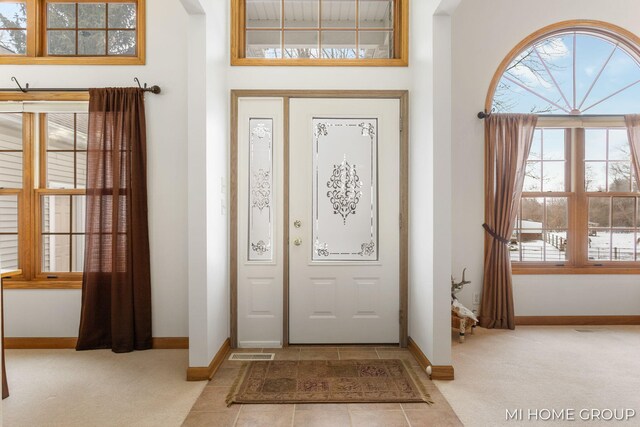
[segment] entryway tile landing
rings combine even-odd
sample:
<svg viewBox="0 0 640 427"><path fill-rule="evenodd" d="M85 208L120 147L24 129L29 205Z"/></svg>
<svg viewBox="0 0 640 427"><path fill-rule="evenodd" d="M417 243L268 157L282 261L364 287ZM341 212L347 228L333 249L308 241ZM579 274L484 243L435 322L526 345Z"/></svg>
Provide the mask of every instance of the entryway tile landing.
<svg viewBox="0 0 640 427"><path fill-rule="evenodd" d="M424 403L396 404L387 403L377 404L284 404L234 405L226 407L225 398L243 362L226 360L193 406L182 427L277 427L281 426L292 427L378 427L399 426L422 427L432 426L445 427L458 427L462 424L448 403L408 350L390 346L334 346L330 347L318 346L292 346L282 349L240 349L246 352L268 352L275 353L275 360L337 360L360 359L402 359L411 362L434 403L430 405Z"/></svg>

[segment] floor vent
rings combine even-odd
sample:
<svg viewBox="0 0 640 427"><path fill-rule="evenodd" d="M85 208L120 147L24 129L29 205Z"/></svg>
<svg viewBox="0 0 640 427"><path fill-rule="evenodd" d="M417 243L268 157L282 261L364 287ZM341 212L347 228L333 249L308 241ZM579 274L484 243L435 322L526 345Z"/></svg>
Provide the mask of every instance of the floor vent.
<svg viewBox="0 0 640 427"><path fill-rule="evenodd" d="M255 361L274 360L275 353L232 353L228 360L239 361Z"/></svg>

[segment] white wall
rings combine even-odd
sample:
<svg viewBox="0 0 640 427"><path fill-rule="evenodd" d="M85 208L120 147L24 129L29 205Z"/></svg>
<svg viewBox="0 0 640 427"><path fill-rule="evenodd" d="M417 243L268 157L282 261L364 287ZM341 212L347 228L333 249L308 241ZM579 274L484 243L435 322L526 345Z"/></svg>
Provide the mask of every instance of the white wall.
<svg viewBox="0 0 640 427"><path fill-rule="evenodd" d="M162 95L146 94L148 149L148 195L150 238L153 315L153 333L154 337L175 336L188 336L187 285L188 281L187 258L187 167L186 66L187 15L178 0L147 1L147 66L21 66L1 65L0 70L0 87L12 87L11 76L16 76L22 84L29 83L33 87L82 87L133 86L136 75L143 82L161 85ZM80 308L80 290L6 290L5 295L5 321L6 335L10 337L60 337L77 336Z"/></svg>
<svg viewBox="0 0 640 427"><path fill-rule="evenodd" d="M510 0L491 0L479 1L465 0L453 15L453 171L453 261L454 271L459 279L463 267L468 267L467 278L473 281L460 295L464 305L472 306L472 293L481 291L482 284L483 222L484 211L483 164L484 150L483 122L475 117L477 112L483 109L489 84L500 62L517 43L538 29L559 21L574 19L592 19L606 21L640 34L640 3L635 0L541 0L527 3ZM640 315L640 282L637 275L612 276L606 275L521 276L514 276L515 314L525 316L548 315Z"/></svg>

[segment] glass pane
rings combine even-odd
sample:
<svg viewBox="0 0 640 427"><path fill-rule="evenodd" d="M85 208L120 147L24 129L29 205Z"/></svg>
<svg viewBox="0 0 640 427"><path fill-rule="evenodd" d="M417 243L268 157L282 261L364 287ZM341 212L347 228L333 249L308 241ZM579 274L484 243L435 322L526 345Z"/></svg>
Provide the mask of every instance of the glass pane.
<svg viewBox="0 0 640 427"><path fill-rule="evenodd" d="M635 234L634 230L614 230L611 234L611 240L612 248L611 252L612 260L617 261L635 261Z"/></svg>
<svg viewBox="0 0 640 427"><path fill-rule="evenodd" d="M84 268L85 235L72 235L72 247L71 272L82 272Z"/></svg>
<svg viewBox="0 0 640 427"><path fill-rule="evenodd" d="M600 129L585 129L585 160L606 160L607 152L607 147L606 143L607 139L606 130Z"/></svg>
<svg viewBox="0 0 640 427"><path fill-rule="evenodd" d="M359 57L362 58L372 59L377 58L393 58L393 33L384 31L364 31L359 33Z"/></svg>
<svg viewBox="0 0 640 427"><path fill-rule="evenodd" d="M357 261L378 259L377 174L377 119L344 119L314 118L313 123L313 186L312 211L314 215L312 261Z"/></svg>
<svg viewBox="0 0 640 427"><path fill-rule="evenodd" d="M76 28L76 3L48 3L47 14L47 28Z"/></svg>
<svg viewBox="0 0 640 427"><path fill-rule="evenodd" d="M2 261L2 269L19 269L18 254L18 238L17 234L10 235L0 234L0 258Z"/></svg>
<svg viewBox="0 0 640 427"><path fill-rule="evenodd" d="M70 272L71 248L71 236L67 235L42 235L42 272Z"/></svg>
<svg viewBox="0 0 640 427"><path fill-rule="evenodd" d="M630 149L630 145L628 141L627 130L625 129L609 129L609 160L625 160L629 161L631 158Z"/></svg>
<svg viewBox="0 0 640 427"><path fill-rule="evenodd" d="M9 28L13 29L26 28L27 22L26 3L22 2L0 2L0 28Z"/></svg>
<svg viewBox="0 0 640 427"><path fill-rule="evenodd" d="M282 58L281 45L281 31L246 31L246 50L245 54L247 58Z"/></svg>
<svg viewBox="0 0 640 427"><path fill-rule="evenodd" d="M546 220L545 227L551 230L566 230L568 227L568 205L567 198L546 198Z"/></svg>
<svg viewBox="0 0 640 427"><path fill-rule="evenodd" d="M2 195L0 198L0 233L18 233L18 202L17 195Z"/></svg>
<svg viewBox="0 0 640 427"><path fill-rule="evenodd" d="M74 150L74 114L56 114L47 114L47 150Z"/></svg>
<svg viewBox="0 0 640 427"><path fill-rule="evenodd" d="M614 161L608 163L608 191L625 192L629 192L631 189L631 163L627 161Z"/></svg>
<svg viewBox="0 0 640 427"><path fill-rule="evenodd" d="M543 234L545 239L544 248L545 261L550 262L548 261L564 262L567 257L567 245L566 232L547 231Z"/></svg>
<svg viewBox="0 0 640 427"><path fill-rule="evenodd" d="M0 150L15 150L22 151L22 114L4 113L0 113Z"/></svg>
<svg viewBox="0 0 640 427"><path fill-rule="evenodd" d="M106 5L103 3L78 3L78 28L106 28Z"/></svg>
<svg viewBox="0 0 640 427"><path fill-rule="evenodd" d="M515 57L500 81L493 102L493 107L500 112L580 114L625 114L637 111L637 101L640 96L639 63L624 45L600 34L573 33L553 34L536 43L535 48L527 48ZM595 160L604 160L602 156Z"/></svg>
<svg viewBox="0 0 640 427"><path fill-rule="evenodd" d="M43 233L69 233L71 230L71 196L65 195L51 195L47 196L42 196L42 227Z"/></svg>
<svg viewBox="0 0 640 427"><path fill-rule="evenodd" d="M47 188L60 189L70 189L74 188L74 152L47 152L46 179L46 184Z"/></svg>
<svg viewBox="0 0 640 427"><path fill-rule="evenodd" d="M527 227L522 229L520 235L520 243L522 255L522 261L539 262L544 261L544 243L542 230Z"/></svg>
<svg viewBox="0 0 640 427"><path fill-rule="evenodd" d="M21 152L0 152L0 188L22 188L22 164L23 156Z"/></svg>
<svg viewBox="0 0 640 427"><path fill-rule="evenodd" d="M76 150L87 150L88 121L88 114L76 114Z"/></svg>
<svg viewBox="0 0 640 427"><path fill-rule="evenodd" d="M319 58L318 43L319 43L317 31L285 31L284 35L285 49L285 57L290 58Z"/></svg>
<svg viewBox="0 0 640 427"><path fill-rule="evenodd" d="M253 261L271 261L273 257L273 227L274 213L272 209L274 205L273 182L273 165L272 142L273 119L250 119L249 124L250 131L249 184L250 203L249 218L249 225L248 260Z"/></svg>
<svg viewBox="0 0 640 427"><path fill-rule="evenodd" d="M565 131L562 129L545 129L543 133L543 160L565 160Z"/></svg>
<svg viewBox="0 0 640 427"><path fill-rule="evenodd" d="M544 206L544 198L522 198L521 205L521 211L520 215L521 219L521 229L539 229L543 228Z"/></svg>
<svg viewBox="0 0 640 427"><path fill-rule="evenodd" d="M6 30L0 29L0 55L26 55L26 38L27 34L26 30Z"/></svg>
<svg viewBox="0 0 640 427"><path fill-rule="evenodd" d="M602 192L607 191L606 178L607 162L585 162L585 190L593 192Z"/></svg>
<svg viewBox="0 0 640 427"><path fill-rule="evenodd" d="M48 31L48 53L51 55L74 55L76 52L76 31Z"/></svg>
<svg viewBox="0 0 640 427"><path fill-rule="evenodd" d="M129 29L136 28L136 5L133 3L110 3L108 6L108 28Z"/></svg>
<svg viewBox="0 0 640 427"><path fill-rule="evenodd" d="M322 58L341 59L353 59L357 58L356 49L356 31L324 31L322 34Z"/></svg>
<svg viewBox="0 0 640 427"><path fill-rule="evenodd" d="M531 148L529 153L528 160L542 160L542 129L537 129L534 131L534 135Z"/></svg>
<svg viewBox="0 0 640 427"><path fill-rule="evenodd" d="M130 56L136 54L136 30L112 30L108 32L108 55L117 55Z"/></svg>
<svg viewBox="0 0 640 427"><path fill-rule="evenodd" d="M319 24L318 20L319 6L319 0L284 0L285 23L285 27L294 28L318 28Z"/></svg>
<svg viewBox="0 0 640 427"><path fill-rule="evenodd" d="M589 260L611 260L611 234L609 230L600 230L589 228L588 248Z"/></svg>
<svg viewBox="0 0 640 427"><path fill-rule="evenodd" d="M632 197L614 197L612 201L612 227L616 227L629 228L634 226L635 209L636 199Z"/></svg>
<svg viewBox="0 0 640 427"><path fill-rule="evenodd" d="M588 220L589 224L589 227L610 227L610 217L611 199L608 197L593 197L589 199L589 216Z"/></svg>
<svg viewBox="0 0 640 427"><path fill-rule="evenodd" d="M72 198L72 229L71 227L73 233L85 233L86 209L86 196L82 195L73 195Z"/></svg>
<svg viewBox="0 0 640 427"><path fill-rule="evenodd" d="M78 55L105 55L106 43L106 31L89 31L83 30L78 32Z"/></svg>
<svg viewBox="0 0 640 427"><path fill-rule="evenodd" d="M76 188L80 188L82 189L86 188L87 162L87 152L76 152Z"/></svg>
<svg viewBox="0 0 640 427"><path fill-rule="evenodd" d="M565 162L546 161L548 162L543 162L543 191L565 191Z"/></svg>
<svg viewBox="0 0 640 427"><path fill-rule="evenodd" d="M281 28L281 24L282 4L280 0L246 0L246 4L245 8L246 12L246 28Z"/></svg>
<svg viewBox="0 0 640 427"><path fill-rule="evenodd" d="M542 191L542 175L541 162L527 162L524 183L523 187L523 191Z"/></svg>
<svg viewBox="0 0 640 427"><path fill-rule="evenodd" d="M322 14L321 19L323 28L351 28L355 29L356 25L356 0L348 0L328 1L324 0L322 3Z"/></svg>
<svg viewBox="0 0 640 427"><path fill-rule="evenodd" d="M393 28L393 18L394 0L359 0L359 26L365 28Z"/></svg>

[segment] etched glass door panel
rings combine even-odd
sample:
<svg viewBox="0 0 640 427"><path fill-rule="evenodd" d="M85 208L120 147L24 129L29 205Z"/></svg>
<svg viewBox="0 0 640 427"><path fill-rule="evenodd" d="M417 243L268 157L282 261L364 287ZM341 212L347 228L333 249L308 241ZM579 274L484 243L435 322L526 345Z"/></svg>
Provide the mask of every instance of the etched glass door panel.
<svg viewBox="0 0 640 427"><path fill-rule="evenodd" d="M313 217L312 261L365 261L378 260L377 151L377 119L321 118L313 118L313 159L312 163L313 187L312 213Z"/></svg>
<svg viewBox="0 0 640 427"><path fill-rule="evenodd" d="M273 261L273 244L272 240L273 230L273 152L272 147L273 119L250 118L249 173L249 222L248 261Z"/></svg>

